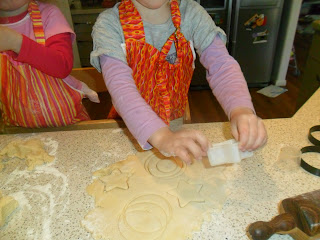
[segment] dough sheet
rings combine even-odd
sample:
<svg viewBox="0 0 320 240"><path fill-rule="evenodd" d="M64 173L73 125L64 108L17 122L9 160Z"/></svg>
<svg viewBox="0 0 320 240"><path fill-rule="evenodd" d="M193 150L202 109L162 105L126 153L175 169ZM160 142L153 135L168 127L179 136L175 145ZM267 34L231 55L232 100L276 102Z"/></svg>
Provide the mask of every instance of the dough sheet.
<svg viewBox="0 0 320 240"><path fill-rule="evenodd" d="M46 163L52 162L54 160L54 156L50 156L47 152L43 143L40 139L34 138L24 141L19 139L11 142L3 148L0 152L0 172L5 166L7 158L17 158L25 160L28 170L33 170L37 166L42 165Z"/></svg>
<svg viewBox="0 0 320 240"><path fill-rule="evenodd" d="M94 239L106 239L115 240L122 239L139 240L144 239L151 240L156 239L173 240L186 239L195 231L199 230L203 222L211 220L211 213L222 208L229 194L226 178L224 174L224 166L206 168L202 161L196 161L191 165L187 165L178 158L167 158L157 152L148 151L129 157L125 160L111 165L93 173L94 178L93 183L87 187L87 191L95 200L95 208L86 215L81 224L92 234Z"/></svg>
<svg viewBox="0 0 320 240"><path fill-rule="evenodd" d="M10 196L3 196L0 190L0 228L4 226L9 219L11 214L13 213L18 206L19 205L17 201L12 197Z"/></svg>

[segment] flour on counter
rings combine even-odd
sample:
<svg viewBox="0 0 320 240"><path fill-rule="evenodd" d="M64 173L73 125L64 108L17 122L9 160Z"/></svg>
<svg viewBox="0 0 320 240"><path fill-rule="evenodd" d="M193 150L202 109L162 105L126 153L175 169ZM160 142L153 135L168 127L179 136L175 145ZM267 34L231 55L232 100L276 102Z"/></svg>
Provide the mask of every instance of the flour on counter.
<svg viewBox="0 0 320 240"><path fill-rule="evenodd" d="M112 131L112 133L116 133L123 132L123 129L119 128L120 129L116 129Z"/></svg>
<svg viewBox="0 0 320 240"><path fill-rule="evenodd" d="M68 191L69 184L67 176L65 175L53 166L47 165L37 166L33 171L15 169L13 172L3 172L4 178L0 179L0 186L19 202L19 209L10 222L10 229L15 228L19 229L15 235L17 239L34 240L49 240L54 239L53 230L57 222L61 217L65 215L70 204L70 194ZM2 231L0 234L0 239L5 236L6 231ZM28 226L25 226L24 222L28 222Z"/></svg>
<svg viewBox="0 0 320 240"><path fill-rule="evenodd" d="M50 138L41 138L42 141L45 145L47 151L49 155L54 156L56 155L58 148L59 143L57 141Z"/></svg>

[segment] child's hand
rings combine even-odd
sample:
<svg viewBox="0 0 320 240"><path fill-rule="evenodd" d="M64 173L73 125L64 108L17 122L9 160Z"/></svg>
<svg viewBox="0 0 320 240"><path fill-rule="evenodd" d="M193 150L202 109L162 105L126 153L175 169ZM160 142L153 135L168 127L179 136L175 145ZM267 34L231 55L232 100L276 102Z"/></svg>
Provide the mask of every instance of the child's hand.
<svg viewBox="0 0 320 240"><path fill-rule="evenodd" d="M182 160L189 164L192 163L189 153L197 160L201 160L203 156L206 156L209 145L208 140L201 132L194 130L188 129L184 129L176 132L172 132L169 128L165 127L160 129L153 134L149 139L149 143L159 150L163 155L168 156L178 156Z"/></svg>
<svg viewBox="0 0 320 240"><path fill-rule="evenodd" d="M22 39L23 39L22 35L16 31L6 27L2 26L0 26L0 52L4 51L11 50L17 53L17 55L20 51L22 43Z"/></svg>
<svg viewBox="0 0 320 240"><path fill-rule="evenodd" d="M81 82L81 91L85 94L88 99L89 97L89 100L96 103L100 103L99 97L97 93L91 89L83 82Z"/></svg>
<svg viewBox="0 0 320 240"><path fill-rule="evenodd" d="M237 108L232 111L230 115L231 129L233 135L236 140L239 141L239 149L242 151L252 151L264 145L267 141L267 135L265 127L261 119L254 114L251 109L247 108Z"/></svg>

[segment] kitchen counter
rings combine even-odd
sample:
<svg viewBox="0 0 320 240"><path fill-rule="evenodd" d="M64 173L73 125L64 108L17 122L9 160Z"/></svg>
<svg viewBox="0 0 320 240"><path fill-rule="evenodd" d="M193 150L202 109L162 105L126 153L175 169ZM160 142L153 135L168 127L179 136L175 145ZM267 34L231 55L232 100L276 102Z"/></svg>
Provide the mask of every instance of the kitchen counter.
<svg viewBox="0 0 320 240"><path fill-rule="evenodd" d="M56 157L53 163L38 167L32 172L22 169L14 169L6 168L0 175L0 188L4 194L12 196L19 201L20 207L12 216L9 223L0 230L0 239L5 240L14 239L51 240L60 239L71 240L75 239L90 240L92 236L79 224L85 215L94 207L94 199L86 193L86 188L92 181L92 172L118 161L126 159L128 155L136 153L139 148L126 129L105 129L101 130L89 130L30 134L0 135L0 147L4 147L8 142L17 138L25 138L34 137L43 140L52 154ZM200 231L193 234L193 239L220 239L237 240L248 239L246 232L248 225L259 220L268 221L279 213L277 207L282 199L315 190L320 188L320 178L308 173L298 166L296 162L281 162L277 160L280 149L286 145L298 149L311 144L307 138L309 128L320 123L320 88L297 113L291 119L278 119L264 120L269 136L269 142L265 147L255 152L253 157L244 160L240 163L227 167L227 176L231 186L231 193L221 212L213 214L211 222L204 222ZM201 130L211 141L217 143L231 138L229 123L187 124L183 127ZM274 235L271 239L292 239L288 236ZM319 139L319 135L313 134ZM320 163L315 166L320 167Z"/></svg>

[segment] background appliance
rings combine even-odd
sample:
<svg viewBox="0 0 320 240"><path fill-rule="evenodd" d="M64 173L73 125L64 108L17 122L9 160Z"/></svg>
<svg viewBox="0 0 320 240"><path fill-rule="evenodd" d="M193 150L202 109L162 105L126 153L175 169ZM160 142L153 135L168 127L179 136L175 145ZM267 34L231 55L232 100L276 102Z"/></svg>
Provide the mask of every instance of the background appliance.
<svg viewBox="0 0 320 240"><path fill-rule="evenodd" d="M279 28L281 19L283 4L284 0L234 0L233 3L231 24L229 49L230 53L239 63L243 72L249 87L260 87L269 85L271 80L271 76L274 60Z"/></svg>
<svg viewBox="0 0 320 240"><path fill-rule="evenodd" d="M272 83L277 86L286 86L287 82L286 78L292 51L292 47L294 43L298 22L299 17L302 4L302 0L284 0L285 11L283 11L278 37L277 46L271 79Z"/></svg>
<svg viewBox="0 0 320 240"><path fill-rule="evenodd" d="M281 19L283 4L284 0L196 0L199 4L203 6L215 22L217 26L221 27L227 34L227 47L230 53L239 63L249 87L261 87L269 85L271 81L271 76L274 60L278 34ZM191 89L210 89L206 79L206 71L199 61L199 56L197 56L196 67L191 84ZM252 18L256 16L257 19ZM252 20L250 24L250 19Z"/></svg>
<svg viewBox="0 0 320 240"><path fill-rule="evenodd" d="M228 45L230 33L231 14L232 0L195 0L202 6L205 8L205 9L215 22L215 24L221 28L226 32L227 36L227 45ZM190 87L191 90L195 90L210 89L210 88L206 79L206 69L202 65L199 60L199 56L197 53L195 64L196 68L195 68L193 76Z"/></svg>
<svg viewBox="0 0 320 240"><path fill-rule="evenodd" d="M228 37L229 35L230 25L231 15L231 11L232 3L231 5L232 0L195 0L202 6L203 6L215 22L217 26L221 27L226 33Z"/></svg>

